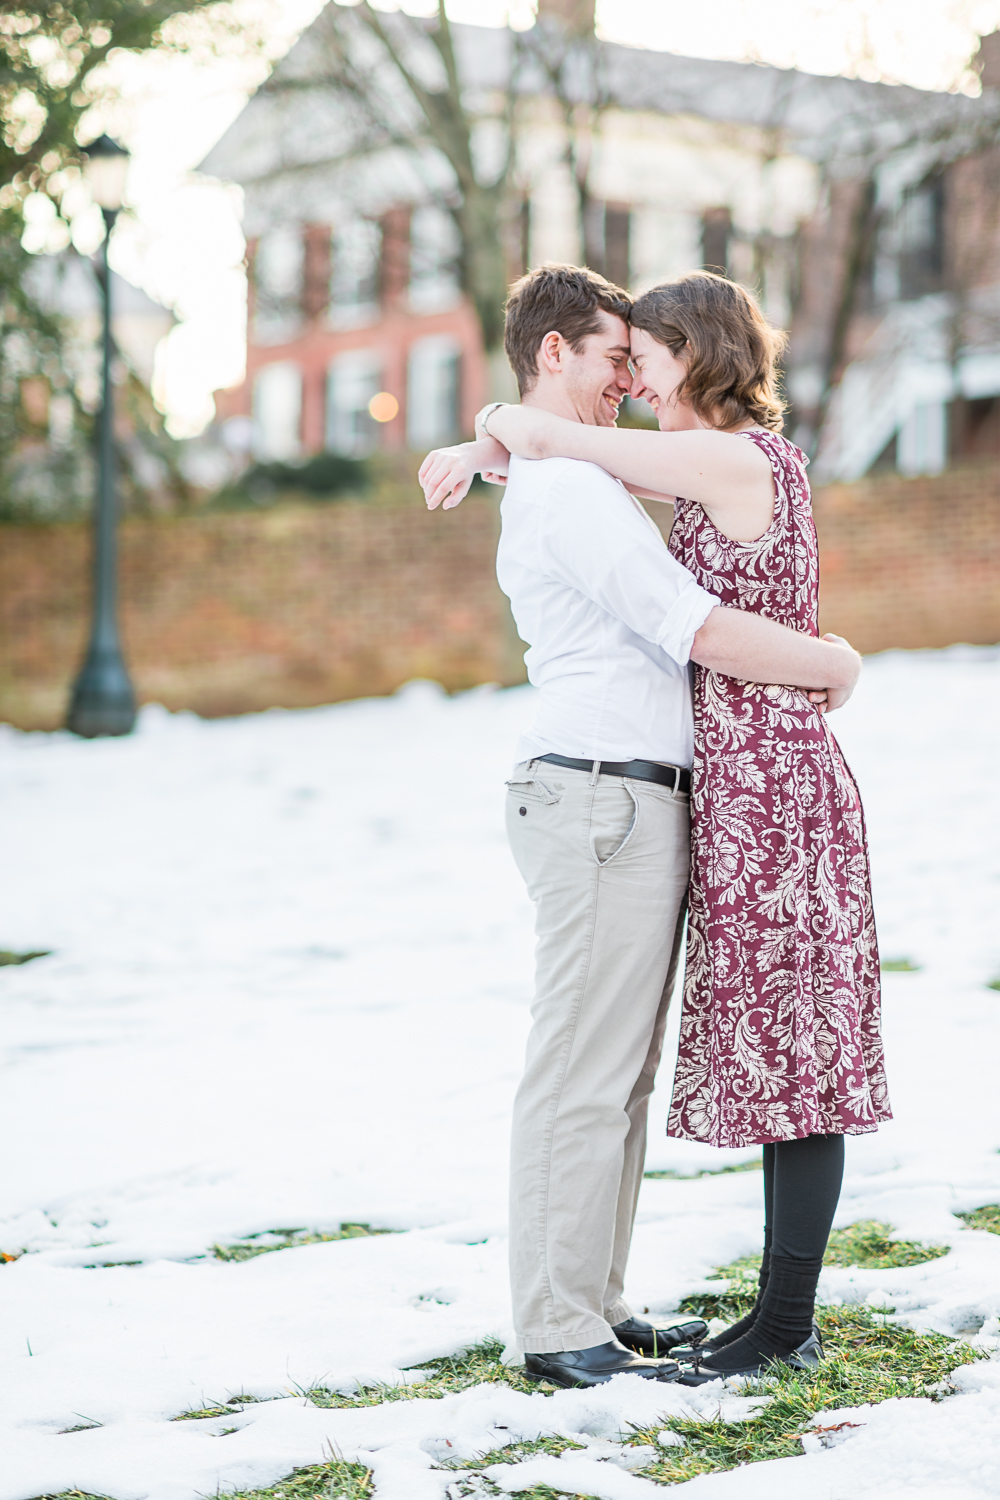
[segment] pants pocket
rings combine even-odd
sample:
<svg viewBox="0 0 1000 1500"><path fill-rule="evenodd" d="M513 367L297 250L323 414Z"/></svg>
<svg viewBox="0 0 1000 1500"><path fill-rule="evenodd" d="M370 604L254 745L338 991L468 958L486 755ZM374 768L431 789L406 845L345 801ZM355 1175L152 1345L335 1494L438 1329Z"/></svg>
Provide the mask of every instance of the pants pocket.
<svg viewBox="0 0 1000 1500"><path fill-rule="evenodd" d="M622 852L634 833L639 818L639 801L626 781L620 782L616 780L600 786L598 795L594 799L591 810L590 849L592 857L599 866L607 865Z"/></svg>
<svg viewBox="0 0 1000 1500"><path fill-rule="evenodd" d="M508 795L523 802L530 802L543 805L553 805L558 803L561 799L564 790L560 787L553 787L535 776L523 779L506 781Z"/></svg>

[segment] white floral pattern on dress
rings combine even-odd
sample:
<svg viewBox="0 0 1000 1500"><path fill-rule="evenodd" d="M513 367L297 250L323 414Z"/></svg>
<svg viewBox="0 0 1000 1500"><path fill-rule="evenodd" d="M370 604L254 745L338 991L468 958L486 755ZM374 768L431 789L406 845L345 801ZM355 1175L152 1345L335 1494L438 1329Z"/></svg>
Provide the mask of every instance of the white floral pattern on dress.
<svg viewBox="0 0 1000 1500"><path fill-rule="evenodd" d="M798 1138L817 1133L866 1133L890 1117L880 1031L880 980L863 813L857 787L825 719L798 689L753 684L695 667L695 748L692 778L692 867L683 1015L668 1134L728 1147ZM770 458L776 491L774 519L764 535L751 543L732 542L715 528L700 505L678 498L669 550L723 604L763 615L807 634L817 636L818 549L804 454L779 434L754 430L744 433Z"/></svg>

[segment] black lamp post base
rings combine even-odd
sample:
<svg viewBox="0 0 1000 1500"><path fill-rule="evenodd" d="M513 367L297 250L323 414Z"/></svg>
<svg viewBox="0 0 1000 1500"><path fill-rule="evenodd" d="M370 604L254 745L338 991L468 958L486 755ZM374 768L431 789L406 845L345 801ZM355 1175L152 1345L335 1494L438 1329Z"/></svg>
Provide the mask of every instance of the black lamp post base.
<svg viewBox="0 0 1000 1500"><path fill-rule="evenodd" d="M91 651L74 687L66 726L75 734L88 738L126 735L134 729L137 711L134 692L119 652L95 652Z"/></svg>

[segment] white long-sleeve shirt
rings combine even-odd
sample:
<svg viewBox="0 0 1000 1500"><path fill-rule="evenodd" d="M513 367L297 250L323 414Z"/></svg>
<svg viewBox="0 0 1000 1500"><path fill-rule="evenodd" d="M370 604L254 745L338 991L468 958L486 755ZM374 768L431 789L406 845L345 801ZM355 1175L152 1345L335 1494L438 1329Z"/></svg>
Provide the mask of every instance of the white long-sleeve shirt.
<svg viewBox="0 0 1000 1500"><path fill-rule="evenodd" d="M669 552L655 524L622 484L593 463L561 458L533 461L512 457L501 513L502 529L497 562L499 584L510 601L520 637L531 646L525 657L529 680L541 690L535 723L518 744L518 761L553 752L579 758L621 761L637 758L690 766L693 755L693 717L687 665L694 636L717 602Z"/></svg>

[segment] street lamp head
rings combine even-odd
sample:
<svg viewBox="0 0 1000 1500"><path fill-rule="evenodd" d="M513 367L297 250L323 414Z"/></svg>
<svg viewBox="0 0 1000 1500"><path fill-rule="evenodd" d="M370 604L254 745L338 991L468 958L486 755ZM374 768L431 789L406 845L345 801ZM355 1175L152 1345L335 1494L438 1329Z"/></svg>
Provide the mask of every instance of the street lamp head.
<svg viewBox="0 0 1000 1500"><path fill-rule="evenodd" d="M82 150L86 160L85 173L94 201L106 212L114 214L121 208L130 156L128 151L104 133Z"/></svg>

